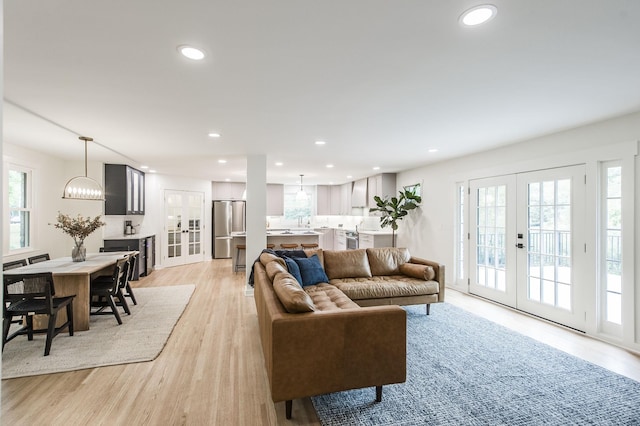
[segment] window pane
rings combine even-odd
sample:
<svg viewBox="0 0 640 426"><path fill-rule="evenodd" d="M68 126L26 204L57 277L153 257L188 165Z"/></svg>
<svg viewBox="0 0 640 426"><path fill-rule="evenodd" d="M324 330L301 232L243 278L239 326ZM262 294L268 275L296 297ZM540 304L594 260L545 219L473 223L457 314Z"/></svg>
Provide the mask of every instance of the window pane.
<svg viewBox="0 0 640 426"><path fill-rule="evenodd" d="M14 170L9 170L8 183L8 202L10 208L26 208L27 180L27 173Z"/></svg>
<svg viewBox="0 0 640 426"><path fill-rule="evenodd" d="M609 167L607 170L607 197L611 198L620 197L621 195L621 167Z"/></svg>

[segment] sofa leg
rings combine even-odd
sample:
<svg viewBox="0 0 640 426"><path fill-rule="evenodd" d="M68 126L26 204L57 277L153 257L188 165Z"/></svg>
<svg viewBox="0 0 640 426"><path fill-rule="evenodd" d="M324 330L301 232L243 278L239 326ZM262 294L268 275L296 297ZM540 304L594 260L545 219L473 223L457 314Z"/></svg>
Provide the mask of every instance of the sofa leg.
<svg viewBox="0 0 640 426"><path fill-rule="evenodd" d="M381 402L382 400L382 386L376 386L376 402Z"/></svg>
<svg viewBox="0 0 640 426"><path fill-rule="evenodd" d="M291 419L292 417L292 400L287 400L285 403L285 407L286 419Z"/></svg>
<svg viewBox="0 0 640 426"><path fill-rule="evenodd" d="M430 304L426 304L426 314L429 315L430 315Z"/></svg>

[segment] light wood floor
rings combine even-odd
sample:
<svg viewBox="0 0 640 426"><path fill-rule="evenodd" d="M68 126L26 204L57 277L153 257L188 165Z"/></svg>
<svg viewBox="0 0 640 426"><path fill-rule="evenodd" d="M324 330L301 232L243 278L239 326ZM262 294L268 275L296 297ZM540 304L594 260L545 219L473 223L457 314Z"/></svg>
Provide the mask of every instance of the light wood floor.
<svg viewBox="0 0 640 426"><path fill-rule="evenodd" d="M284 419L284 403L271 403L259 340L253 298L244 295L244 273L232 274L230 260L214 260L192 265L159 270L135 283L136 288L196 283L196 290L188 306L159 357L151 362L112 366L72 372L7 380L2 380L2 424L21 425L47 424L62 425L104 424L115 425L319 425L309 399L294 401L292 421ZM448 302L505 325L573 354L640 381L640 357L623 350L482 300L449 289L446 298ZM438 315L437 305L431 315Z"/></svg>

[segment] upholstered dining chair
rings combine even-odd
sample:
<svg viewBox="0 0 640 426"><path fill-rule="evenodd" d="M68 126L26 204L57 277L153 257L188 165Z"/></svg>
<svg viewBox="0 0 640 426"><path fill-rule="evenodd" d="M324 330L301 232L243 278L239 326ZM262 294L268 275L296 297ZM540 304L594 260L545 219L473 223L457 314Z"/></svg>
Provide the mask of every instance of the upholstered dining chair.
<svg viewBox="0 0 640 426"><path fill-rule="evenodd" d="M18 268L23 266L27 266L27 260L25 259L19 259L21 260L12 261L3 263L3 271Z"/></svg>
<svg viewBox="0 0 640 426"><path fill-rule="evenodd" d="M90 295L91 315L114 315L120 326L122 322L117 306L122 306L125 312L130 315L130 311L122 291L121 287L126 280L128 269L128 256L117 260L112 276L100 276L92 280L90 284ZM111 311L104 311L107 307Z"/></svg>
<svg viewBox="0 0 640 426"><path fill-rule="evenodd" d="M52 273L36 273L34 274L10 275L3 275L3 288L5 305L3 303L3 350L6 343L18 336L26 334L29 340L33 340L33 333L46 333L44 356L49 355L53 338L67 327L70 336L73 336L73 300L75 295L60 297L55 297L55 291ZM33 317L36 314L48 315L48 329L37 330L33 329ZM26 317L24 324L20 329L9 335L12 319L17 316L22 316ZM62 308L66 308L67 319L61 326L56 327L57 314Z"/></svg>
<svg viewBox="0 0 640 426"><path fill-rule="evenodd" d="M42 262L49 260L50 260L50 257L48 253L44 253L46 254L42 254L34 256L28 258L29 264L32 264Z"/></svg>

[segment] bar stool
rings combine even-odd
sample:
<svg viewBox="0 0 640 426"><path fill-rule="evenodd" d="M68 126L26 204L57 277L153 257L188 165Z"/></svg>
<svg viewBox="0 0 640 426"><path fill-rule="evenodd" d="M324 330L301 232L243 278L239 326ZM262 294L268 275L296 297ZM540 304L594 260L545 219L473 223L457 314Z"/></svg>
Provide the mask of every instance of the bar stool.
<svg viewBox="0 0 640 426"><path fill-rule="evenodd" d="M294 250L298 248L300 246L296 243L281 243L280 246L282 249L287 250Z"/></svg>
<svg viewBox="0 0 640 426"><path fill-rule="evenodd" d="M273 249L275 248L275 244L270 243L266 245L266 248L269 249Z"/></svg>
<svg viewBox="0 0 640 426"><path fill-rule="evenodd" d="M318 248L318 244L316 243L302 243L300 244L303 250L308 249L313 249Z"/></svg>
<svg viewBox="0 0 640 426"><path fill-rule="evenodd" d="M242 251L246 250L246 245L240 245L240 244L236 246L237 251L236 252L236 257L234 271L238 272L239 267L240 268L246 269L246 265L243 263L244 264L239 264L241 250Z"/></svg>

